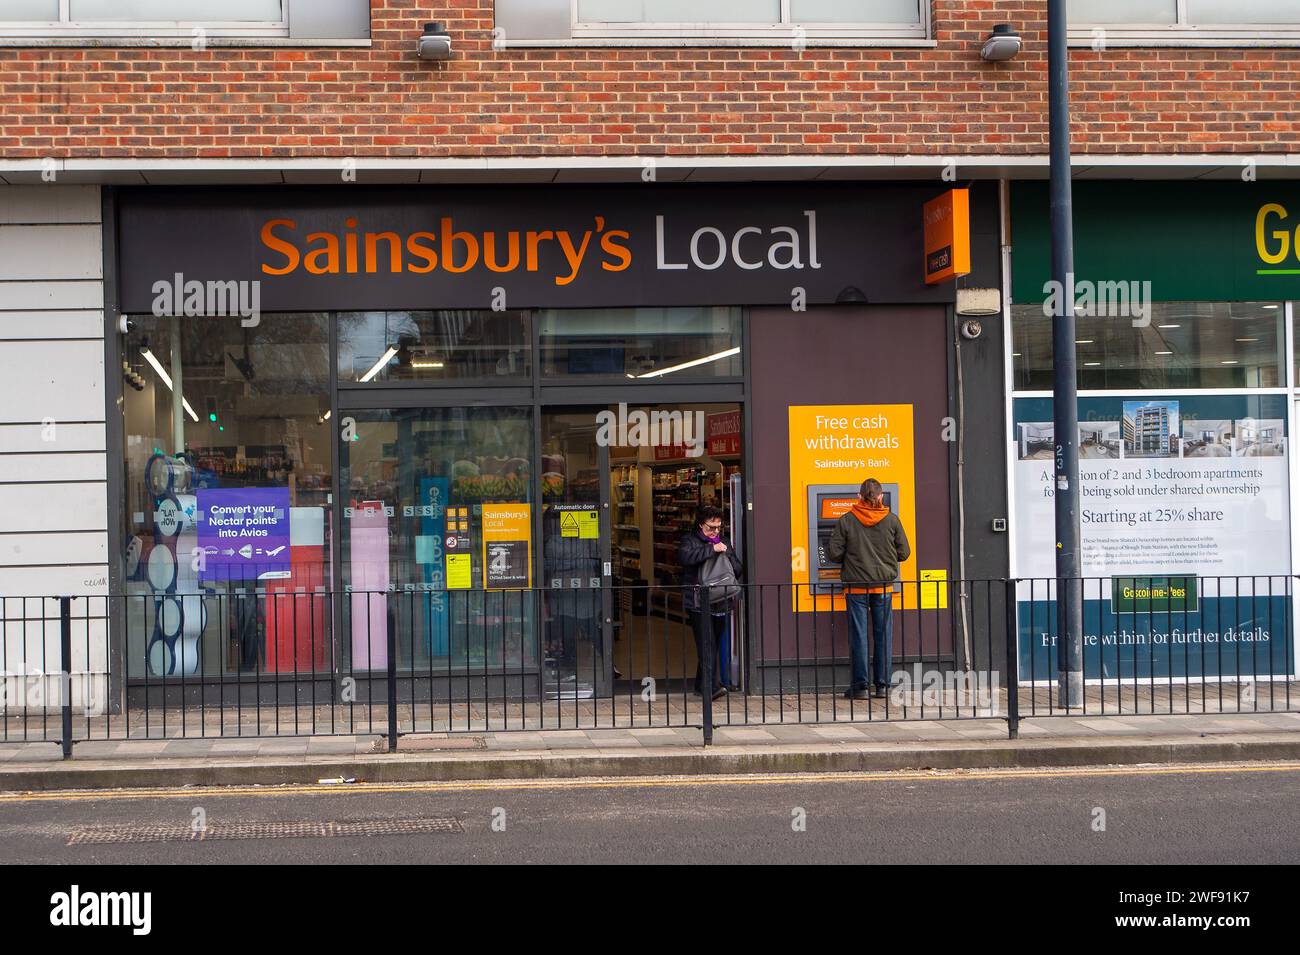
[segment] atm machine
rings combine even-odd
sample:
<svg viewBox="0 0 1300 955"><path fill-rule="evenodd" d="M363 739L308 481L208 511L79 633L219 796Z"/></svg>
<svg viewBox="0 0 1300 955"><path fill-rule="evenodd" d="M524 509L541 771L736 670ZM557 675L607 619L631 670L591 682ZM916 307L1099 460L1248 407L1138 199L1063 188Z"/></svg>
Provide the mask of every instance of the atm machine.
<svg viewBox="0 0 1300 955"><path fill-rule="evenodd" d="M849 511L857 501L860 484L836 484L832 485L809 485L808 490L807 519L808 523L809 589L812 594L837 594L841 592L841 566L829 560L828 554L831 537L839 518ZM882 484L885 503L897 514L899 509L899 487L896 483ZM902 589L896 582L894 590Z"/></svg>

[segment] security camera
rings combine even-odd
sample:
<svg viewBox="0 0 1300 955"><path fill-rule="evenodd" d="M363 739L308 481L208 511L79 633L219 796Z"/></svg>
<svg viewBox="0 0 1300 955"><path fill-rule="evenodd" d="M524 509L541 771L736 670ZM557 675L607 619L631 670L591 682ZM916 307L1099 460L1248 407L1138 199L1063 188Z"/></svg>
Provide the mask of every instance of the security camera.
<svg viewBox="0 0 1300 955"><path fill-rule="evenodd" d="M419 58L424 60L443 61L451 59L452 55L452 44L450 35L444 30L441 22L425 23L424 30L417 43L417 54Z"/></svg>
<svg viewBox="0 0 1300 955"><path fill-rule="evenodd" d="M133 331L135 326L133 321L126 315L120 315L117 322L117 327L120 334L125 335Z"/></svg>
<svg viewBox="0 0 1300 955"><path fill-rule="evenodd" d="M978 320L974 319L970 319L963 322L960 327L961 335L968 340L973 340L977 339L981 336L983 329L982 323Z"/></svg>
<svg viewBox="0 0 1300 955"><path fill-rule="evenodd" d="M1011 24L996 24L983 45L980 54L984 60L992 62L1006 61L1015 57L1020 51L1022 43L1020 35L1016 33Z"/></svg>

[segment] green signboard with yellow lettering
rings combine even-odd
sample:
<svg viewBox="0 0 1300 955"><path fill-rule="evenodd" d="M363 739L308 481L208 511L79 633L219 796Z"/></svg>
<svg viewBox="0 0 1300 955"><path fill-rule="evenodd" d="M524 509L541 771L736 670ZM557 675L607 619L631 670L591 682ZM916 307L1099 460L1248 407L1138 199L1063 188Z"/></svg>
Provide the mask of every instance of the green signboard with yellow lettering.
<svg viewBox="0 0 1300 955"><path fill-rule="evenodd" d="M1154 301L1279 301L1300 298L1300 181L1201 181L1195 182L1075 181L1074 206L1076 282L1150 281ZM1012 194L1013 301L1020 303L1042 302L1050 275L1050 226L1047 182L1015 183Z"/></svg>
<svg viewBox="0 0 1300 955"><path fill-rule="evenodd" d="M1113 614L1150 613L1193 613L1199 611L1198 596L1198 577L1193 575L1179 577L1159 576L1155 577L1143 576L1112 577L1111 609Z"/></svg>

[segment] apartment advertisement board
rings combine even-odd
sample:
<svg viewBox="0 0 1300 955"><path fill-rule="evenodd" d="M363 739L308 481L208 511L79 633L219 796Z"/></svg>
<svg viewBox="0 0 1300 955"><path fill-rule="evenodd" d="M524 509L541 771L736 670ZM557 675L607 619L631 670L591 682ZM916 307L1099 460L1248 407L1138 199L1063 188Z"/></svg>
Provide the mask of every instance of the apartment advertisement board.
<svg viewBox="0 0 1300 955"><path fill-rule="evenodd" d="M1081 559L1084 582L1084 678L1147 676L1261 676L1291 672L1294 657L1289 610L1290 575L1287 416L1283 395L1160 395L1148 394L1079 398ZM1024 678L1051 679L1056 674L1055 637L1053 432L1051 398L1022 398L1014 401L1012 447L1021 662Z"/></svg>

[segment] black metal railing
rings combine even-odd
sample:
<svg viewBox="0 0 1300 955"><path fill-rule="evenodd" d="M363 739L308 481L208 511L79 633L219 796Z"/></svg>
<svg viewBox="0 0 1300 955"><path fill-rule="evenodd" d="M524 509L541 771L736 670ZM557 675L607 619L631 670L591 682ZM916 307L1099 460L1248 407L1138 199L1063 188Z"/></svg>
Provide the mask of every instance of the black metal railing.
<svg viewBox="0 0 1300 955"><path fill-rule="evenodd" d="M1060 689L1056 653L1055 580L1023 580L1016 583L1018 610L1015 644L1021 666L1016 683L1019 710L1031 716L1072 715L1161 715L1287 711L1297 709L1295 626L1295 577L1288 575L1258 576L1210 576L1162 574L1087 578L1069 582L1083 601L1082 651L1084 686L1080 699L1072 702Z"/></svg>
<svg viewBox="0 0 1300 955"><path fill-rule="evenodd" d="M850 598L889 607L892 638L886 687L855 688L846 597L827 584L752 584L704 621L690 611L701 595L688 588L596 586L576 577L568 587L503 590L397 590L377 592L234 587L219 593L0 598L0 741L60 741L67 756L77 741L323 735L380 736L394 749L403 734L699 727L707 744L715 726L976 719L1003 719L1014 738L1025 718L1107 715L1132 716L1300 710L1295 674L1294 577L1201 577L1186 575L1129 576L1072 580L1084 605L1082 694L1070 700L1056 667L1055 579L906 580L885 595ZM696 629L720 637L697 655Z"/></svg>

